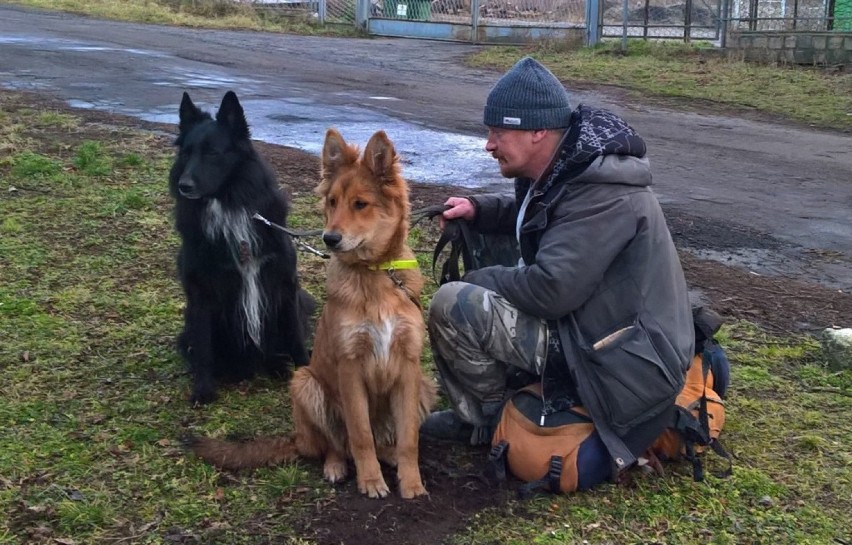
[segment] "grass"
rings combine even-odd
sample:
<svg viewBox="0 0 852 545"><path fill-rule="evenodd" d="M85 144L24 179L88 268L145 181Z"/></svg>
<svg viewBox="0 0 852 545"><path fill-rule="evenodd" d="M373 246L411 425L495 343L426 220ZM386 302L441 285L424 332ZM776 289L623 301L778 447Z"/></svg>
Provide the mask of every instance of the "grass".
<svg viewBox="0 0 852 545"><path fill-rule="evenodd" d="M184 455L179 439L188 433L223 435L287 432L290 408L280 384L263 379L222 391L222 399L204 411L191 410L186 401L190 381L172 347L181 322L182 298L174 274L173 254L176 247L165 180L172 153L168 139L142 132L91 125L67 112L31 109L22 96L3 92L0 96L0 334L0 380L5 387L0 406L0 509L7 515L0 523L0 543L157 543L181 541L243 543L308 543L292 537L293 522L313 503L334 493L302 463L237 475L221 473ZM456 543L716 543L826 544L852 536L848 513L852 507L852 425L849 421L852 374L826 372L818 345L812 338L772 338L751 323L727 325L722 338L734 365L724 440L736 456L734 476L693 484L686 468L671 465L665 478L637 477L632 486L605 485L591 492L563 497L542 496L508 509L536 514L512 517L485 510L472 518L467 530L451 539ZM527 53L539 58L567 83L616 85L646 96L708 101L725 108L749 108L824 127L848 127L852 104L851 75L828 75L815 70L750 65L690 46L634 42L625 56L613 45L568 52L549 42L534 48L486 48L469 62L502 70ZM303 33L347 34L294 20L275 21L237 7L222 11L221 2L165 2L74 0L18 0L22 4L130 21ZM294 200L293 226L306 229L320 225L315 198L305 193ZM322 299L322 261L302 252L299 264L310 292ZM429 248L428 232L413 231L413 247ZM422 363L431 370L431 358L426 350ZM428 266L429 255L417 256Z"/></svg>
<svg viewBox="0 0 852 545"><path fill-rule="evenodd" d="M695 107L704 111L757 111L815 126L848 130L852 123L852 73L830 73L810 67L764 65L737 60L735 56L726 56L706 45L634 40L629 42L626 54L621 51L620 42L606 42L596 47L569 51L547 42L531 48L488 48L473 56L469 62L474 66L504 70L523 55L530 54L550 68L570 89L572 85L612 85L625 89L646 98L675 99L678 107Z"/></svg>
<svg viewBox="0 0 852 545"><path fill-rule="evenodd" d="M188 406L189 378L172 346L180 327L183 301L175 275L173 256L178 243L171 224L171 204L165 183L172 152L169 137L88 122L67 113L32 109L23 95L1 91L0 96L0 149L9 150L0 159L0 362L0 508L0 543L310 543L292 537L294 521L311 505L334 494L314 469L300 463L242 474L222 473L184 454L179 440L187 434L276 434L290 430L289 402L280 383L263 379L223 390L221 400L202 411ZM540 496L525 504L509 505L508 513L530 511L534 517L484 511L472 517L465 531L451 538L453 543L559 544L564 543L718 543L826 544L852 536L852 422L852 372L828 373L818 345L812 338L773 338L751 323L726 325L721 340L734 364L724 442L736 456L733 477L692 483L687 466L671 466L664 478L637 475L631 486L605 485L591 492L562 497ZM294 200L293 225L306 228L321 225L315 197L306 193ZM322 300L323 261L300 252L300 267L308 290ZM412 233L414 247L428 248L435 242L419 228ZM428 349L422 363L432 372ZM428 283L424 302L436 287ZM722 466L708 456L711 469ZM429 254L417 256L428 265Z"/></svg>
<svg viewBox="0 0 852 545"><path fill-rule="evenodd" d="M273 11L256 10L249 4L224 0L16 0L9 0L13 4L50 10L64 11L107 19L122 21L204 28L237 29L325 36L364 36L363 32L350 25L329 24L320 26L306 14L277 14Z"/></svg>

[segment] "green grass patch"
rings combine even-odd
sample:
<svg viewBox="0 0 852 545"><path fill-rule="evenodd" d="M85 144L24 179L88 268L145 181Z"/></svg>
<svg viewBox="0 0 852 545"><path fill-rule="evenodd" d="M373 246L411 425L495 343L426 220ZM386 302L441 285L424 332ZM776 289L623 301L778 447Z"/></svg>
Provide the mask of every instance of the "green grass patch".
<svg viewBox="0 0 852 545"><path fill-rule="evenodd" d="M225 435L281 434L292 430L289 401L282 383L263 378L236 387L222 388L220 401L200 411L187 404L190 381L174 348L174 337L181 327L183 299L175 274L174 253L177 248L166 181L172 149L168 138L85 123L66 114L31 111L21 96L0 91L4 117L11 126L31 126L34 118L62 120L45 124L38 133L0 132L0 145L19 148L11 160L2 165L4 198L0 199L0 436L0 543L150 543L185 542L262 544L289 542L296 519L314 504L335 496L314 466L301 463L237 474L220 472L186 455L179 441L188 434ZM735 455L733 477L693 483L688 465L670 465L664 478L638 474L628 486L609 485L571 496L540 496L499 511L478 512L452 543L560 544L565 543L718 543L824 544L851 536L852 484L852 372L827 372L818 344L810 337L778 338L746 322L727 325L719 336L733 363L724 443ZM316 195L305 192L293 200L292 226L311 229L321 224ZM306 289L323 301L324 260L300 252L300 270ZM424 270L429 270L435 233L418 226L410 236ZM64 135L78 144L65 148L53 144ZM724 464L708 455L708 471L720 470ZM428 281L422 302L426 305L436 285ZM433 365L427 348L421 360L431 374Z"/></svg>
<svg viewBox="0 0 852 545"><path fill-rule="evenodd" d="M78 148L73 162L74 166L85 174L91 176L104 176L112 172L112 162L109 156L105 155L103 148L99 142L85 141Z"/></svg>
<svg viewBox="0 0 852 545"><path fill-rule="evenodd" d="M594 48L564 49L547 42L535 47L499 47L483 49L469 60L471 65L506 70L523 55L531 55L549 67L570 89L572 85L611 85L630 90L646 97L665 99L679 99L677 105L690 108L697 100L703 109L715 107L731 110L757 111L817 126L844 129L849 127L852 110L852 73L830 73L806 67L762 65L744 62L700 43L692 44L631 40L626 52L622 52L620 42L605 42Z"/></svg>
<svg viewBox="0 0 852 545"><path fill-rule="evenodd" d="M324 36L366 36L363 32L350 25L318 25L307 12L300 14L276 14L274 10L257 10L249 3L224 0L11 0L15 4L49 10L63 11L114 20L204 28L239 29Z"/></svg>
<svg viewBox="0 0 852 545"><path fill-rule="evenodd" d="M58 161L37 153L26 151L18 154L11 158L10 162L12 166L11 172L12 176L19 178L52 176L58 174L62 168L62 164Z"/></svg>

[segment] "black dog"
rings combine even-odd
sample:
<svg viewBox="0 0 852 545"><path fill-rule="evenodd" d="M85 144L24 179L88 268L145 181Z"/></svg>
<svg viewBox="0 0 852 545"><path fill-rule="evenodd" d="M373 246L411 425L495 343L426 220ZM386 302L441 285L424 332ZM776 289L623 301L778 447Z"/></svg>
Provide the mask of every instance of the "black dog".
<svg viewBox="0 0 852 545"><path fill-rule="evenodd" d="M216 399L216 380L235 382L262 372L289 379L288 354L296 366L307 364L309 357L305 344L315 301L301 288L297 276L295 248L290 236L252 219L255 212L280 225L286 225L288 204L270 169L253 148L243 108L231 90L223 98L215 119L195 106L188 94L184 92L179 111L179 135L176 141L177 156L169 175L170 192L175 201L175 225L182 242L177 261L178 271L186 299L184 330L178 340L178 349L188 363L194 382L191 401L194 405L208 403Z"/></svg>

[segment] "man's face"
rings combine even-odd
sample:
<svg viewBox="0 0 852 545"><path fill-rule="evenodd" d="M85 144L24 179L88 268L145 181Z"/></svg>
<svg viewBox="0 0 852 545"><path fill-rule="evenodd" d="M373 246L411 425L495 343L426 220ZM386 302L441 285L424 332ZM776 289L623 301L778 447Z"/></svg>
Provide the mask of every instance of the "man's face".
<svg viewBox="0 0 852 545"><path fill-rule="evenodd" d="M531 164L536 154L535 144L539 141L536 134L543 131L535 131L488 127L488 134L485 148L498 162L500 170L502 176L507 178L524 177L536 178L539 172L531 172Z"/></svg>

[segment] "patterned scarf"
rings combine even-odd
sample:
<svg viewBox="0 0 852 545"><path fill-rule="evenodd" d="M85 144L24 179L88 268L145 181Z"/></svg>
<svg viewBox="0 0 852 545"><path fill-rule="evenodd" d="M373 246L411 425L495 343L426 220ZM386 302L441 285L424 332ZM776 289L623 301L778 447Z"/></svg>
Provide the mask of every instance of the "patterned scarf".
<svg viewBox="0 0 852 545"><path fill-rule="evenodd" d="M640 158L645 156L646 148L644 141L622 118L607 110L594 108L581 104L572 114L571 123L562 141L560 151L549 176L538 191L545 193L558 180L570 180L581 174L586 168L600 156L611 155L626 155Z"/></svg>

